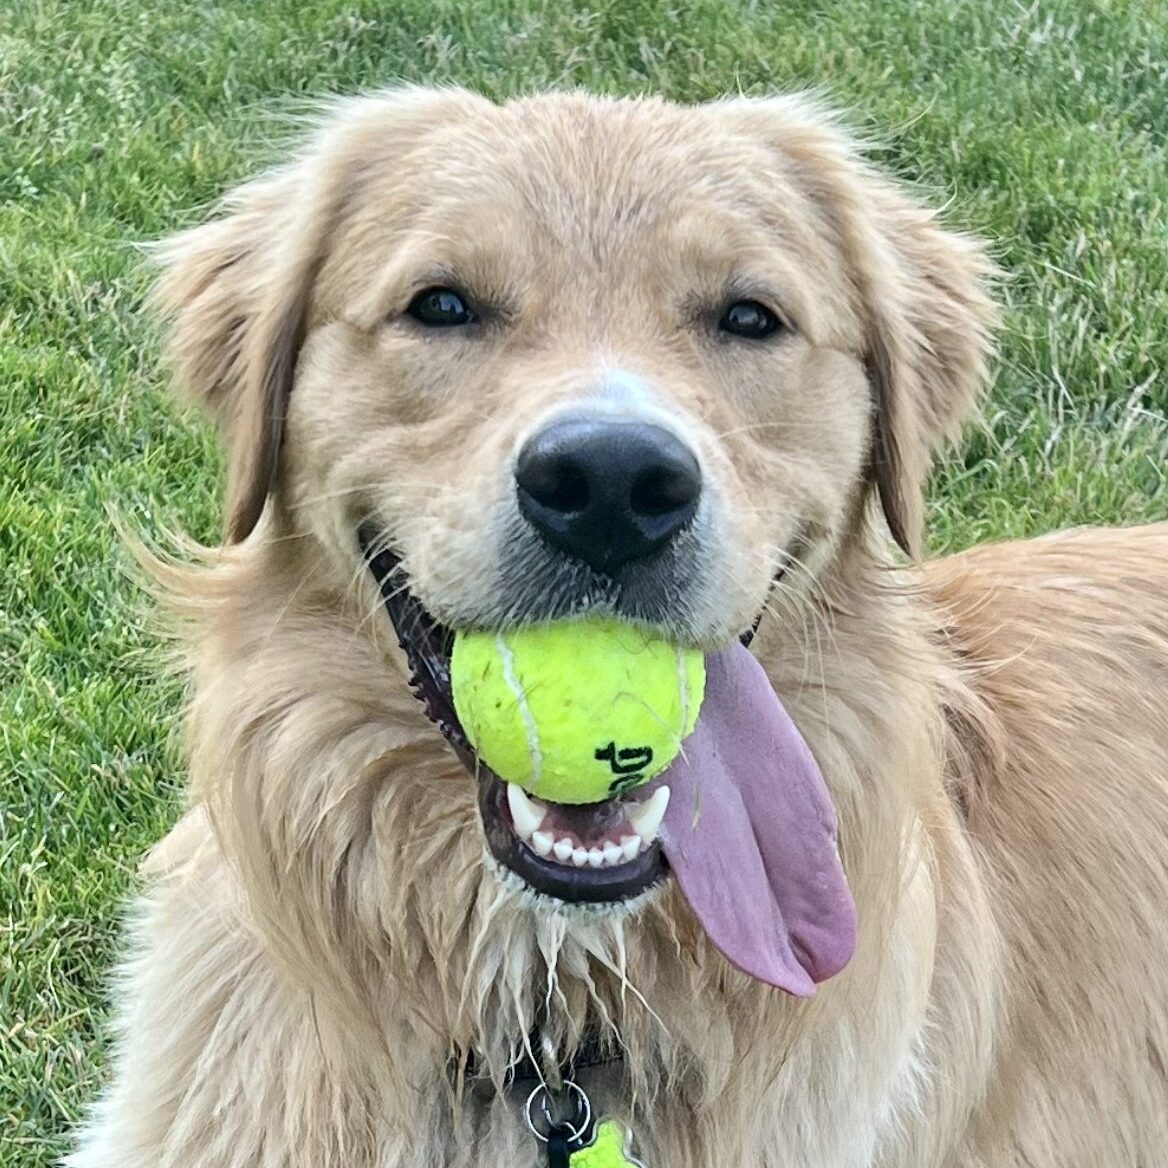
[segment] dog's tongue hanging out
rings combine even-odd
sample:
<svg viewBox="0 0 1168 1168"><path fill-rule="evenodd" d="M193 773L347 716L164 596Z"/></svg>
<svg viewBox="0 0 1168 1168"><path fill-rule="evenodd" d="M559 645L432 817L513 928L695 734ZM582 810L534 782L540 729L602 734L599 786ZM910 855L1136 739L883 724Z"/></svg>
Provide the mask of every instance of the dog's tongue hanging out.
<svg viewBox="0 0 1168 1168"><path fill-rule="evenodd" d="M798 996L811 995L814 985L842 969L855 950L856 910L838 857L834 812L820 772L800 734L778 700L761 666L747 649L737 644L708 657L706 695L696 728L662 778L672 790L660 839L682 892L713 943L730 962L745 973Z"/></svg>

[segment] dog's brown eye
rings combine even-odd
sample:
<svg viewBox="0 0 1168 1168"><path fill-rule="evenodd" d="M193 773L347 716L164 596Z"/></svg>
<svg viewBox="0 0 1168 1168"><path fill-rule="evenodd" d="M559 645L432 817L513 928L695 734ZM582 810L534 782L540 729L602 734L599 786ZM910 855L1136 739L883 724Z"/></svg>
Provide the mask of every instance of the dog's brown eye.
<svg viewBox="0 0 1168 1168"><path fill-rule="evenodd" d="M442 287L427 288L418 293L409 304L407 313L420 323L428 327L453 327L472 323L477 319L463 295L454 289Z"/></svg>
<svg viewBox="0 0 1168 1168"><path fill-rule="evenodd" d="M732 303L725 311L719 323L719 329L736 336L754 339L762 339L771 335L783 327L781 320L770 310L755 300L743 300Z"/></svg>

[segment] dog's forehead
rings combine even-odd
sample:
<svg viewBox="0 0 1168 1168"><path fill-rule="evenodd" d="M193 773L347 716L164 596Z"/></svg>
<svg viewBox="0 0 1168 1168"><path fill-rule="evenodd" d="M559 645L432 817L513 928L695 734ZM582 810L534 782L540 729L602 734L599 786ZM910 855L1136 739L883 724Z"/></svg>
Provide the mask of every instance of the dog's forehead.
<svg viewBox="0 0 1168 1168"><path fill-rule="evenodd" d="M704 108L678 106L656 99L605 99L575 94L555 94L438 114L398 156L368 170L357 204L360 215L380 222L385 231L397 234L413 229L448 241L452 238L544 239L562 250L607 248L666 229L673 235L709 230L711 219L743 229L792 218L792 205L800 201L773 148Z"/></svg>
<svg viewBox="0 0 1168 1168"><path fill-rule="evenodd" d="M658 100L614 101L579 96L535 98L499 109L497 127L504 141L494 160L496 173L539 207L541 200L550 200L552 210L568 206L578 215L591 215L628 222L669 217L678 209L707 197L729 203L752 194L765 179L769 152L748 138L727 133L705 109L672 105Z"/></svg>

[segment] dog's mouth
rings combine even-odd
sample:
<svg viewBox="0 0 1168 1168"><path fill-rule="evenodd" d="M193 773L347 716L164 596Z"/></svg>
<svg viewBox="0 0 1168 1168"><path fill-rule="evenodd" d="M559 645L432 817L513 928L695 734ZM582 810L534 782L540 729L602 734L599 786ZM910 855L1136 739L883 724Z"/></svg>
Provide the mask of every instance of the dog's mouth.
<svg viewBox="0 0 1168 1168"><path fill-rule="evenodd" d="M378 533L364 527L358 534L364 558L377 582L411 672L411 686L428 716L478 782L478 801L487 848L494 860L533 889L567 903L616 904L634 899L672 873L694 914L717 949L737 968L772 985L803 996L846 964L855 944L855 911L838 855L834 810L818 767L763 671L744 644L737 643L707 655L705 697L695 727L679 754L651 784L594 805L567 805L536 800L517 785L503 781L476 755L455 710L450 677L454 632L433 618L411 591L397 555L378 542Z"/></svg>
<svg viewBox="0 0 1168 1168"><path fill-rule="evenodd" d="M496 861L517 875L533 889L569 903L610 903L633 899L664 879L667 867L658 837L669 793L659 782L632 794L592 804L566 805L535 800L516 784L503 781L479 758L462 728L454 706L450 676L454 632L433 618L409 589L396 554L390 550L377 551L376 535L364 528L358 533L366 561L380 588L389 615L410 669L410 685L428 716L478 782L478 803L488 849Z"/></svg>
<svg viewBox="0 0 1168 1168"><path fill-rule="evenodd" d="M660 786L645 800L615 799L596 804L574 805L552 804L534 800L514 783L504 783L480 764L479 805L490 853L534 889L570 903L600 903L624 901L635 897L662 880L667 867L657 835L664 812L663 797L668 798L668 789Z"/></svg>

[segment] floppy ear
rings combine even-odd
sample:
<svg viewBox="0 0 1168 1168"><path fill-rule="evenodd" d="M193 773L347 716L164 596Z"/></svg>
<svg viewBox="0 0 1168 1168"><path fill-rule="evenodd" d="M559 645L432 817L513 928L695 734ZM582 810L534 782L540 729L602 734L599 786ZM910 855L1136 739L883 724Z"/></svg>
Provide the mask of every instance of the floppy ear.
<svg viewBox="0 0 1168 1168"><path fill-rule="evenodd" d="M172 237L157 249L164 270L156 296L171 322L168 351L178 384L217 420L230 451L224 534L228 542L241 542L254 528L276 483L285 415L306 326L315 279L327 255L330 240L360 177L393 165L407 145L439 122L491 104L463 90L404 87L367 97L338 101L304 150L291 164L237 190L224 201L222 217Z"/></svg>
<svg viewBox="0 0 1168 1168"><path fill-rule="evenodd" d="M955 438L962 424L976 411L985 384L992 329L998 314L983 285L993 271L979 242L940 228L931 212L924 210L887 183L861 169L860 207L851 209L867 220L849 232L856 251L852 258L865 304L867 328L865 362L873 393L875 414L870 470L891 535L908 555L917 556L924 524L924 490L936 449L945 441Z"/></svg>
<svg viewBox="0 0 1168 1168"><path fill-rule="evenodd" d="M910 557L918 554L923 525L923 492L935 449L954 435L976 407L986 380L986 366L997 312L984 287L994 270L979 241L938 227L935 216L867 164L829 111L813 100L798 95L764 100L737 99L726 105L779 152L784 180L810 199L844 257L846 284L853 289L864 328L864 362L874 399L870 475L894 540Z"/></svg>
<svg viewBox="0 0 1168 1168"><path fill-rule="evenodd" d="M160 304L171 319L168 352L179 386L214 417L225 437L230 456L225 509L225 537L230 543L244 539L257 524L276 476L285 409L304 329L312 281L321 262L328 231L329 208L307 210L302 163L239 189L224 202L225 217L174 236L158 249L165 270L156 292Z"/></svg>

